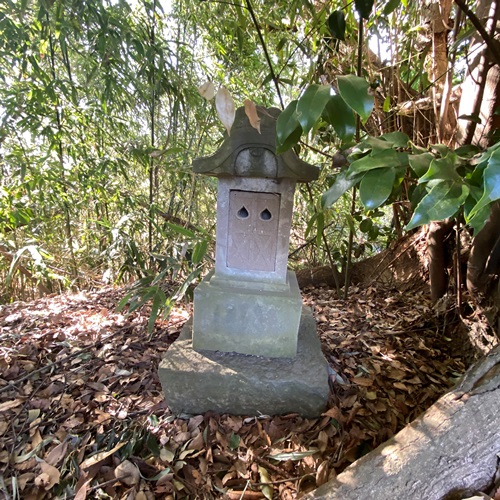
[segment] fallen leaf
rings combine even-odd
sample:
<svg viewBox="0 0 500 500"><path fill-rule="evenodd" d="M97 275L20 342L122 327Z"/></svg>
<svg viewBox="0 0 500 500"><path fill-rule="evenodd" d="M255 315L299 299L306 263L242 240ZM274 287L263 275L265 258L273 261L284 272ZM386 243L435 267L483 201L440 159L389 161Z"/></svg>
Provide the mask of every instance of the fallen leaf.
<svg viewBox="0 0 500 500"><path fill-rule="evenodd" d="M312 448L306 451L296 452L286 452L272 455L268 455L268 457L274 460L280 461L295 460L301 460L318 452L320 450L317 448Z"/></svg>
<svg viewBox="0 0 500 500"><path fill-rule="evenodd" d="M257 113L256 104L252 101L247 98L244 103L245 112L247 116L252 127L256 129L261 134L260 128L260 124L261 120Z"/></svg>
<svg viewBox="0 0 500 500"><path fill-rule="evenodd" d="M60 478L60 474L59 470L55 467L49 464L44 461L41 461L40 465L42 472L40 475L35 478L35 485L42 487L47 491L51 489L55 485L59 483Z"/></svg>
<svg viewBox="0 0 500 500"><path fill-rule="evenodd" d="M68 446L68 442L64 441L52 449L47 455L44 459L49 464L55 466L63 459L66 453Z"/></svg>
<svg viewBox="0 0 500 500"><path fill-rule="evenodd" d="M131 461L125 460L115 468L114 473L115 477L121 481L124 484L128 486L134 486L139 483L140 479L140 473L137 467Z"/></svg>
<svg viewBox="0 0 500 500"><path fill-rule="evenodd" d="M362 386L367 387L371 386L373 384L373 380L369 378L363 377L355 377L351 379L353 380L352 381L358 385Z"/></svg>
<svg viewBox="0 0 500 500"><path fill-rule="evenodd" d="M235 119L235 107L234 102L231 95L228 90L224 87L220 87L217 93L215 98L216 108L218 115L221 121L225 127L230 136L230 131Z"/></svg>
<svg viewBox="0 0 500 500"><path fill-rule="evenodd" d="M100 462L104 460L126 445L126 442L121 442L112 449L108 451L99 452L94 455L81 463L80 466L83 469L87 469L93 465Z"/></svg>
<svg viewBox="0 0 500 500"><path fill-rule="evenodd" d="M6 402L0 404L0 413L14 408L23 404L23 400L19 399L15 399L15 400L6 401Z"/></svg>
<svg viewBox="0 0 500 500"><path fill-rule="evenodd" d="M273 498L273 488L271 484L262 484L261 486L261 490L264 495L268 500L272 500ZM268 472L264 467L260 466L259 465L258 469L260 476L261 483L270 483L272 482Z"/></svg>
<svg viewBox="0 0 500 500"><path fill-rule="evenodd" d="M319 466L316 472L316 486L318 487L324 484L328 481L329 475L329 465L327 460L324 460Z"/></svg>

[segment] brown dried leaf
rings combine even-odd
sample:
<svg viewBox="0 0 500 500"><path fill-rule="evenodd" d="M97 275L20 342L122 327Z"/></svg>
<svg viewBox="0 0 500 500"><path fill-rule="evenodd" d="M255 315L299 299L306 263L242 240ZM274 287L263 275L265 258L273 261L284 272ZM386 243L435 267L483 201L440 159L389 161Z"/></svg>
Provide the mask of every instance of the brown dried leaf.
<svg viewBox="0 0 500 500"><path fill-rule="evenodd" d="M327 460L326 460L321 463L317 469L316 474L316 486L318 487L324 484L328 481L329 475L329 465Z"/></svg>
<svg viewBox="0 0 500 500"><path fill-rule="evenodd" d="M258 115L256 105L252 100L246 99L244 103L245 112L247 116L252 127L256 129L261 134L260 127L261 118Z"/></svg>
<svg viewBox="0 0 500 500"><path fill-rule="evenodd" d="M49 465L57 466L61 460L65 457L67 450L68 446L68 442L64 441L58 445L49 452L45 458L45 460Z"/></svg>
<svg viewBox="0 0 500 500"><path fill-rule="evenodd" d="M352 380L355 384L365 387L369 387L369 386L373 385L373 380L369 378L363 377L353 377Z"/></svg>
<svg viewBox="0 0 500 500"><path fill-rule="evenodd" d="M99 452L94 455L80 464L81 469L88 469L93 465L101 462L113 454L121 448L126 445L126 442L121 442L112 449L108 451Z"/></svg>
<svg viewBox="0 0 500 500"><path fill-rule="evenodd" d="M0 404L0 413L4 412L17 407L21 405L24 401L21 399L17 398L17 399L6 401L5 402Z"/></svg>
<svg viewBox="0 0 500 500"><path fill-rule="evenodd" d="M55 485L59 483L60 478L60 474L59 470L55 467L49 464L44 461L43 460L40 464L42 473L35 478L35 485L43 488L47 491L51 489Z"/></svg>
<svg viewBox="0 0 500 500"><path fill-rule="evenodd" d="M140 480L140 473L138 468L131 461L125 460L115 468L114 473L115 477L120 480L120 482L128 486L134 486L138 484Z"/></svg>
<svg viewBox="0 0 500 500"><path fill-rule="evenodd" d="M212 100L215 95L215 89L214 84L210 81L208 81L201 85L198 89L199 94L207 100Z"/></svg>
<svg viewBox="0 0 500 500"><path fill-rule="evenodd" d="M217 93L215 98L216 108L219 118L225 127L229 135L233 124L235 119L235 107L233 99L231 95L228 90L224 87L220 87Z"/></svg>

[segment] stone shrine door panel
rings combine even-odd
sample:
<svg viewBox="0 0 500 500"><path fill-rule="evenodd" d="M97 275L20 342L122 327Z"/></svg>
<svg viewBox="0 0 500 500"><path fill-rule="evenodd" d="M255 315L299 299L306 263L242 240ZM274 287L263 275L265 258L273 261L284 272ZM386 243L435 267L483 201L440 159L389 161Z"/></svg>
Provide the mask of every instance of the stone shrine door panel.
<svg viewBox="0 0 500 500"><path fill-rule="evenodd" d="M227 248L227 267L251 271L275 272L276 258L279 222L280 202L280 194L261 192L231 190L229 194L229 208Z"/></svg>

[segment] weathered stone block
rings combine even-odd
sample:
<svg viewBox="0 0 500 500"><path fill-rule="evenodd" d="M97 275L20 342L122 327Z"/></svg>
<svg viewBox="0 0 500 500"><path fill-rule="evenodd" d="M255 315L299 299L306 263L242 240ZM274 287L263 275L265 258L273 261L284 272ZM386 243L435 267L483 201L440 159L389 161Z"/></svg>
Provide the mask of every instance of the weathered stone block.
<svg viewBox="0 0 500 500"><path fill-rule="evenodd" d="M216 278L211 273L194 291L193 348L198 351L205 350L231 352L279 358L284 357L295 357L297 352L297 339L302 308L302 301L295 274L289 270L287 285L280 287L272 284L228 281Z"/></svg>
<svg viewBox="0 0 500 500"><path fill-rule="evenodd" d="M158 372L167 404L174 413L200 414L210 410L220 413L227 413L243 415L272 415L296 412L306 417L315 417L321 414L327 402L329 392L327 363L322 353L314 319L309 309L303 308L298 338L298 350L295 358L285 358L271 359L267 357L208 351L198 352L192 348L192 325L191 320L185 325L179 338L169 349L160 363Z"/></svg>

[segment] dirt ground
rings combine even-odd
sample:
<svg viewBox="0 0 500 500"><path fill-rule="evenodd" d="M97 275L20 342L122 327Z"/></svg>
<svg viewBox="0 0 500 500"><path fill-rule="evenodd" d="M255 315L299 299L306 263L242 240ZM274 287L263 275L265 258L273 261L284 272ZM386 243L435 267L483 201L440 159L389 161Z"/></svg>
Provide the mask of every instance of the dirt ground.
<svg viewBox="0 0 500 500"><path fill-rule="evenodd" d="M313 309L329 370L331 396L321 418L305 419L296 414L276 416L194 415L173 415L164 403L156 371L161 358L191 314L191 304L178 304L166 321L158 322L151 336L147 332L148 310L127 316L116 312L116 306L127 290L110 287L95 291L47 297L28 303L17 303L0 307L0 490L6 498L113 498L134 499L167 498L296 499L335 476L356 459L379 445L424 411L454 384L466 368L463 358L451 354L455 325L433 310L425 287L397 287L388 281L351 287L348 300L338 299L334 287L307 285L302 291L305 304Z"/></svg>

